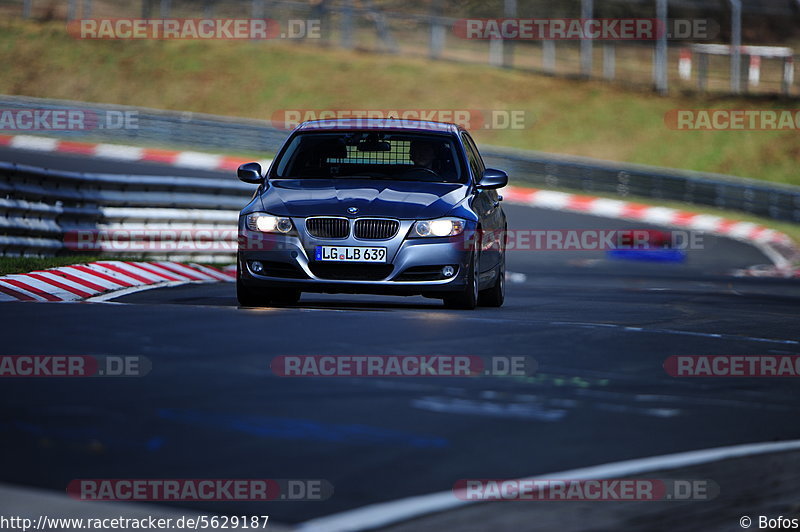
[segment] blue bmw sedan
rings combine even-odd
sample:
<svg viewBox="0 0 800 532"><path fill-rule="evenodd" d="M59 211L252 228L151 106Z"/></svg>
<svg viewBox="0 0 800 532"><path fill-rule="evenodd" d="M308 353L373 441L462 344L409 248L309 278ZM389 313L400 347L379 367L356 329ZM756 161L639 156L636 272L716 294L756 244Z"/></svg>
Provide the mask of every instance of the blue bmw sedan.
<svg viewBox="0 0 800 532"><path fill-rule="evenodd" d="M477 147L467 131L455 124L391 119L317 120L301 124L290 134L265 174L258 163L242 164L237 173L241 180L258 186L251 202L240 213L237 270L237 294L241 306L277 306L296 303L302 292L420 295L442 299L449 308L474 309L477 305L498 307L503 304L505 287L505 238L507 222L497 190L507 185L508 177L504 171L486 168Z"/></svg>

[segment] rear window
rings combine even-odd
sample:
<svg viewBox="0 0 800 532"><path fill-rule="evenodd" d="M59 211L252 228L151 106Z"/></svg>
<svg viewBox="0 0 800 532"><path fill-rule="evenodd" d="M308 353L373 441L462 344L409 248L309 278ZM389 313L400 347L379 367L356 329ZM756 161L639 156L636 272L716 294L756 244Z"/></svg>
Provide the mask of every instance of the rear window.
<svg viewBox="0 0 800 532"><path fill-rule="evenodd" d="M410 181L461 182L464 175L459 151L452 136L377 132L338 132L334 133L303 133L296 135L277 160L271 177L292 179L315 178L335 179L340 178L388 179Z"/></svg>

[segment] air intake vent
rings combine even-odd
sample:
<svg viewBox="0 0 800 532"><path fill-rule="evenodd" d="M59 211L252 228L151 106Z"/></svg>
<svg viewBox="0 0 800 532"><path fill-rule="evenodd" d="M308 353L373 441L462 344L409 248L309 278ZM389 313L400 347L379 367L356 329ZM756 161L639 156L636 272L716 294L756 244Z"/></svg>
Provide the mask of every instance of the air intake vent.
<svg viewBox="0 0 800 532"><path fill-rule="evenodd" d="M312 236L318 238L328 238L341 239L346 238L349 234L349 220L344 218L322 217L306 218L306 228L308 233Z"/></svg>
<svg viewBox="0 0 800 532"><path fill-rule="evenodd" d="M364 240L387 240L393 238L398 232L400 224L398 220L382 219L360 219L355 222L354 233L356 238Z"/></svg>

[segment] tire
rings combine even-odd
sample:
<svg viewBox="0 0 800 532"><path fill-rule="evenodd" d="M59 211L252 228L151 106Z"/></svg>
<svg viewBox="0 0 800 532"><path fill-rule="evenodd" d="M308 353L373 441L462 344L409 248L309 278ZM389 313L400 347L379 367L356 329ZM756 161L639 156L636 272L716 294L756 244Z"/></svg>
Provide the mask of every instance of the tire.
<svg viewBox="0 0 800 532"><path fill-rule="evenodd" d="M284 306L296 304L299 300L301 296L301 292L299 290L291 289L271 289L269 292L269 298L272 304L271 306Z"/></svg>
<svg viewBox="0 0 800 532"><path fill-rule="evenodd" d="M237 298L240 306L247 307L258 307L281 306L292 305L299 301L301 294L300 290L286 289L271 289L248 287L244 286L241 281L237 278Z"/></svg>
<svg viewBox="0 0 800 532"><path fill-rule="evenodd" d="M478 302L479 306L489 307L493 307L497 308L502 306L504 302L505 290L505 259L504 257L498 268L498 274L494 285L490 288L480 292Z"/></svg>
<svg viewBox="0 0 800 532"><path fill-rule="evenodd" d="M468 267L467 277L464 289L462 291L444 296L444 303L445 307L454 309L471 310L475 309L478 303L479 291L479 278L476 271L477 263L476 257L477 253L473 253L471 261Z"/></svg>

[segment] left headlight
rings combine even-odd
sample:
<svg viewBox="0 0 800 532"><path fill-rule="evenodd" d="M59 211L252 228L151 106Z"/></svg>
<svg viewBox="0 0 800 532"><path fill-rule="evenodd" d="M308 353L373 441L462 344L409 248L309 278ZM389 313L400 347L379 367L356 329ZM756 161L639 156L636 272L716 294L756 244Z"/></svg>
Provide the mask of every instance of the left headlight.
<svg viewBox="0 0 800 532"><path fill-rule="evenodd" d="M455 236L461 234L464 230L466 222L464 220L456 218L441 218L441 219L417 221L412 227L410 236L414 238L435 237L442 237Z"/></svg>
<svg viewBox="0 0 800 532"><path fill-rule="evenodd" d="M290 233L293 229L293 225L291 219L287 217L279 217L263 213L253 213L246 216L246 225L249 230L267 233L278 233L285 234Z"/></svg>

